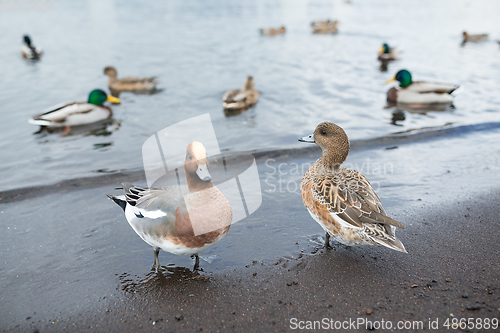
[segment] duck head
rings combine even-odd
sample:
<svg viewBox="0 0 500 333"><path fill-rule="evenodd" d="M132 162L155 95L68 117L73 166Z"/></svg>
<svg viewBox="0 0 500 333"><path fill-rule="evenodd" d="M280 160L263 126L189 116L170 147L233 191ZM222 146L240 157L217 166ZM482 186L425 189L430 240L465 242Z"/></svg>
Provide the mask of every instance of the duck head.
<svg viewBox="0 0 500 333"><path fill-rule="evenodd" d="M248 76L247 80L244 87L244 90L253 90L254 88L254 83L253 78L252 76Z"/></svg>
<svg viewBox="0 0 500 333"><path fill-rule="evenodd" d="M29 47L31 46L31 41L29 36L28 35L24 35L23 39L25 44Z"/></svg>
<svg viewBox="0 0 500 333"><path fill-rule="evenodd" d="M387 43L384 43L379 51L379 53L388 54L390 53L390 49Z"/></svg>
<svg viewBox="0 0 500 333"><path fill-rule="evenodd" d="M393 79L388 80L387 83L394 81L398 81L400 83L400 87L404 88L407 87L412 84L412 77L410 72L404 69L399 71L398 71L396 75Z"/></svg>
<svg viewBox="0 0 500 333"><path fill-rule="evenodd" d="M111 78L116 78L117 76L117 71L114 67L110 66L108 66L104 68L104 74L110 77Z"/></svg>
<svg viewBox="0 0 500 333"><path fill-rule="evenodd" d="M102 106L105 101L109 101L113 103L120 103L120 100L114 96L108 95L102 90L101 89L97 89L92 91L89 95L88 99L88 103L93 105Z"/></svg>
<svg viewBox="0 0 500 333"><path fill-rule="evenodd" d="M313 134L299 139L300 142L316 143L322 150L322 157L321 159L324 166L331 169L338 169L345 160L346 159L350 149L350 145L349 140L344 130L339 125L326 121L319 124L316 128Z"/></svg>
<svg viewBox="0 0 500 333"><path fill-rule="evenodd" d="M191 191L195 188L197 183L210 183L212 178L209 172L209 164L205 147L199 141L194 141L187 146L186 151L186 156L184 164L184 168L186 172L188 180L188 185Z"/></svg>

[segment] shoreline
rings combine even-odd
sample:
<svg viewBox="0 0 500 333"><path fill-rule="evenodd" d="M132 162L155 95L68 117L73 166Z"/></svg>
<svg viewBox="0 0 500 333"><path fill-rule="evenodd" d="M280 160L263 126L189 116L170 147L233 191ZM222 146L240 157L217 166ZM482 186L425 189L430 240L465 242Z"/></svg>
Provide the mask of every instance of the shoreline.
<svg viewBox="0 0 500 333"><path fill-rule="evenodd" d="M51 184L29 187L24 187L0 191L0 205L7 203L23 200L61 191L69 191L73 189L81 189L97 187L106 184L119 184L121 179L128 179L139 181L144 178L144 171L142 167L138 167L137 169L117 172L107 172L100 175L62 180L62 181ZM351 140L351 152L361 151L391 145L406 145L421 142L443 140L451 137L471 135L477 131L482 131L486 132L495 130L500 128L500 122L493 122L469 125L462 125L454 127L445 127L426 129L421 129L417 131L395 133L391 135L369 139ZM304 144L304 148L281 149L277 149L253 151L225 151L224 156L229 158L252 154L256 160L261 160L265 158L294 157L301 157L320 152L320 148L316 145ZM392 149L397 148L397 146L390 146L385 149Z"/></svg>

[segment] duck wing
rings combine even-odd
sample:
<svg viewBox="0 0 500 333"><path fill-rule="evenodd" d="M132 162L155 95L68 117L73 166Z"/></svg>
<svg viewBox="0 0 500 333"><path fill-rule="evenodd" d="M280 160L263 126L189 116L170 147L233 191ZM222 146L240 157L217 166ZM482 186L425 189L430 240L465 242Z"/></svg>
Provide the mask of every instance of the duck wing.
<svg viewBox="0 0 500 333"><path fill-rule="evenodd" d="M364 228L364 224L381 224L405 228L401 223L387 216L378 197L373 188L366 178L358 172L348 169L343 169L342 173L331 174L314 178L312 186L313 197L315 201L326 208L330 215L336 215L350 227ZM385 228L388 232L391 228Z"/></svg>
<svg viewBox="0 0 500 333"><path fill-rule="evenodd" d="M118 80L118 82L119 82L123 84L137 84L152 83L156 83L156 76L152 76L154 77L139 78L141 77L126 77Z"/></svg>
<svg viewBox="0 0 500 333"><path fill-rule="evenodd" d="M434 83L419 81L421 82L415 82L406 88L404 88L404 90L421 93L434 93L443 94L447 93L450 94L458 88L460 86L446 84Z"/></svg>
<svg viewBox="0 0 500 333"><path fill-rule="evenodd" d="M41 114L38 115L29 120L30 123L39 125L44 126L58 124L62 125L66 122L67 118L73 115L82 114L87 114L92 111L99 107L88 103L78 102L74 102L70 103L62 103L47 109Z"/></svg>
<svg viewBox="0 0 500 333"><path fill-rule="evenodd" d="M230 90L224 93L223 98L222 96L222 101L225 102L232 102L236 100L234 99L240 92L240 90L238 89L233 89L235 90Z"/></svg>
<svg viewBox="0 0 500 333"><path fill-rule="evenodd" d="M135 207L134 212L138 218L145 217L151 219L170 217L175 218L176 211L178 207L184 211L186 210L181 188L177 186L173 186L162 188L144 188L133 185L129 183L122 183L125 194L125 201L131 206Z"/></svg>

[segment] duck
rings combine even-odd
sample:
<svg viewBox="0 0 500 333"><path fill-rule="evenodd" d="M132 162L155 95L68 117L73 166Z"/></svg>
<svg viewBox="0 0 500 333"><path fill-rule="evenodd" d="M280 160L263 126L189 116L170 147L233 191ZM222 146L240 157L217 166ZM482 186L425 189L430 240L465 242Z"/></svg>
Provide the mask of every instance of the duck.
<svg viewBox="0 0 500 333"><path fill-rule="evenodd" d="M43 53L41 47L33 45L29 36L24 34L23 39L23 43L21 49L21 54L24 58L32 60L39 60L41 57Z"/></svg>
<svg viewBox="0 0 500 333"><path fill-rule="evenodd" d="M117 92L135 92L152 91L156 89L157 82L155 77L140 78L138 77L127 77L119 79L117 77L117 71L113 66L108 66L104 68L104 74L109 77L108 85L111 90Z"/></svg>
<svg viewBox="0 0 500 333"><path fill-rule="evenodd" d="M313 30L313 33L323 34L330 33L337 33L338 31L338 21L333 21L328 20L324 21L316 21L311 23L311 26Z"/></svg>
<svg viewBox="0 0 500 333"><path fill-rule="evenodd" d="M468 42L476 42L483 41L488 39L488 34L478 34L470 35L465 31L463 31L462 36L463 34L463 38L462 45L463 45Z"/></svg>
<svg viewBox="0 0 500 333"><path fill-rule="evenodd" d="M112 109L102 104L106 101L109 101L113 103L120 103L120 100L114 96L108 95L101 89L96 89L90 92L87 102L77 102L63 103L44 110L42 114L35 116L31 119L29 119L29 123L51 128L65 128L64 133L67 134L71 130L71 126L78 126L91 124L111 118L112 114Z"/></svg>
<svg viewBox="0 0 500 333"><path fill-rule="evenodd" d="M451 103L454 97L458 92L459 85L453 85L427 82L421 81L413 82L411 73L405 69L398 71L395 77L386 82L398 81L400 84L400 88L392 87L387 93L387 102L396 103L423 105Z"/></svg>
<svg viewBox="0 0 500 333"><path fill-rule="evenodd" d="M260 29L261 36L262 35L280 35L285 33L286 32L286 28L283 26L279 27L281 28Z"/></svg>
<svg viewBox="0 0 500 333"><path fill-rule="evenodd" d="M395 47L391 47L386 43L384 43L378 53L378 60L383 62L387 62L397 60L399 59L399 55L396 48Z"/></svg>
<svg viewBox="0 0 500 333"><path fill-rule="evenodd" d="M236 89L230 90L224 93L223 98L222 96L223 108L226 110L236 110L245 109L257 103L260 94L254 87L254 81L252 76L248 76L248 77L242 90Z"/></svg>
<svg viewBox="0 0 500 333"><path fill-rule="evenodd" d="M161 268L158 255L161 250L178 255L189 255L195 257L195 271L199 268L199 253L209 248L222 239L228 233L232 219L232 209L227 199L212 182L205 148L202 143L195 141L188 144L184 164L187 186L176 186L144 188L127 183L121 183L125 194L120 196L109 195L107 196L124 210L127 221L135 232L148 244L154 248L154 266L157 273Z"/></svg>
<svg viewBox="0 0 500 333"><path fill-rule="evenodd" d="M400 222L388 217L377 195L368 180L360 173L342 166L348 155L350 148L348 136L341 127L326 120L317 126L313 134L299 139L300 142L315 143L322 149L322 155L306 172L301 183L301 194L303 202L312 218L325 230L325 247L329 248L330 237L347 246L383 246L401 252L407 253L403 244L395 235L396 228L405 228Z"/></svg>

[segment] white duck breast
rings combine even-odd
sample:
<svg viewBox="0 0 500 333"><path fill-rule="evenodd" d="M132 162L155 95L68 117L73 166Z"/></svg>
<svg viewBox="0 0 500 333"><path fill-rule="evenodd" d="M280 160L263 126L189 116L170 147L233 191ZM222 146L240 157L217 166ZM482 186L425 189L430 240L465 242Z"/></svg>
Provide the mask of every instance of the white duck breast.
<svg viewBox="0 0 500 333"><path fill-rule="evenodd" d="M25 58L32 59L36 58L42 55L43 52L41 48L39 47L34 47L36 54L32 53L34 52L26 45L24 43L21 47L21 53Z"/></svg>

